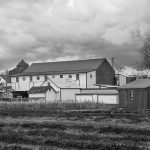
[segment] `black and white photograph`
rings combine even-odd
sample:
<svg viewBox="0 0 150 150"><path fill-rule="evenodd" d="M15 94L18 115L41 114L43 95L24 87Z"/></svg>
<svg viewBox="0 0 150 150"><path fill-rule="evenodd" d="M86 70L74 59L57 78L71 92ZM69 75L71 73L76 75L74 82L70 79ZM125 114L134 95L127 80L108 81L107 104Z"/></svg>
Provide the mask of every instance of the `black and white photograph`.
<svg viewBox="0 0 150 150"><path fill-rule="evenodd" d="M150 0L0 0L0 150L150 150Z"/></svg>

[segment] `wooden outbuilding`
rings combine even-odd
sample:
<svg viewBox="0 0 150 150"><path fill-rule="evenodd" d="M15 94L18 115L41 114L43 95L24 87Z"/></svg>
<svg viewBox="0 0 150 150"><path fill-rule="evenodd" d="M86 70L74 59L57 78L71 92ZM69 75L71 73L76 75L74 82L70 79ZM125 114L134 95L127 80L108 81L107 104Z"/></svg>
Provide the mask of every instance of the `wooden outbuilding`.
<svg viewBox="0 0 150 150"><path fill-rule="evenodd" d="M119 98L119 106L123 108L129 108L134 110L137 109L150 109L150 79L138 79L125 85L118 88Z"/></svg>

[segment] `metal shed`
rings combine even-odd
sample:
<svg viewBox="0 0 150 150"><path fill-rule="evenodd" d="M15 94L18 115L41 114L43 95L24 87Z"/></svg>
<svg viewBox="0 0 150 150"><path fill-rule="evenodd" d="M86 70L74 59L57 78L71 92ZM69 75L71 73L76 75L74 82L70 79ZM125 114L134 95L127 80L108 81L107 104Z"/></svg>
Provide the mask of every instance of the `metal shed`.
<svg viewBox="0 0 150 150"><path fill-rule="evenodd" d="M119 96L119 106L125 108L130 108L134 110L135 109L150 109L150 79L138 79L134 81L118 88Z"/></svg>

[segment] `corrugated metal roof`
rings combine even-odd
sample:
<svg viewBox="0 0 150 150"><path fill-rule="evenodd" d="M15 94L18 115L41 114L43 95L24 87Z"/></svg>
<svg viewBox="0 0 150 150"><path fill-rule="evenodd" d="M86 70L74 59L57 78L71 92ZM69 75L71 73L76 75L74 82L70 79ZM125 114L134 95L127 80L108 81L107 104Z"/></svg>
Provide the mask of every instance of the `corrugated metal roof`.
<svg viewBox="0 0 150 150"><path fill-rule="evenodd" d="M138 79L134 81L120 87L118 88L121 89L128 89L141 88L145 88L150 87L150 79Z"/></svg>
<svg viewBox="0 0 150 150"><path fill-rule="evenodd" d="M93 94L98 95L117 95L118 93L118 91L116 90L86 90L88 91L84 90L82 91L81 89L81 93L76 94L79 95L92 95L90 94L95 95Z"/></svg>
<svg viewBox="0 0 150 150"><path fill-rule="evenodd" d="M43 86L39 87L33 87L29 90L29 94L36 94L41 93L39 94L43 93L46 93L48 91L49 87L47 86Z"/></svg>
<svg viewBox="0 0 150 150"><path fill-rule="evenodd" d="M22 75L26 75L43 74L50 74L67 73L73 73L86 72L97 69L97 67L101 65L106 58L101 58L97 59L92 59L82 60L68 61L52 62L37 63L33 63L30 67L25 70Z"/></svg>

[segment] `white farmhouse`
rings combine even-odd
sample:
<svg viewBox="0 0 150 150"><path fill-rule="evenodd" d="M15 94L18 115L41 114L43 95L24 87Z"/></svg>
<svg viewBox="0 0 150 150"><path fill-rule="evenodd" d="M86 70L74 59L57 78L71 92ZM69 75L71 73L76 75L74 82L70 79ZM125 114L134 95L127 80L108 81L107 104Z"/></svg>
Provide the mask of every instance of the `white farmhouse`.
<svg viewBox="0 0 150 150"><path fill-rule="evenodd" d="M38 63L34 63L22 73L20 74L16 74L11 76L11 80L13 92L13 96L14 98L19 97L27 97L31 96L29 91L35 87L47 86L49 83L52 89L56 86L52 86L52 84L57 85L59 90L57 91L61 92L60 89L75 89L73 90L74 92L76 88L79 91L80 88L85 89L93 88L97 88L96 84L103 84L112 85L114 84L115 72L111 65L109 63L106 58L101 58L97 59L92 59L82 60L70 61L50 62ZM64 87L56 84L62 83L63 81ZM70 88L66 85L71 84ZM69 97L64 98L69 100ZM67 95L68 94L68 90L66 90ZM57 90L56 89L55 93L56 95Z"/></svg>

